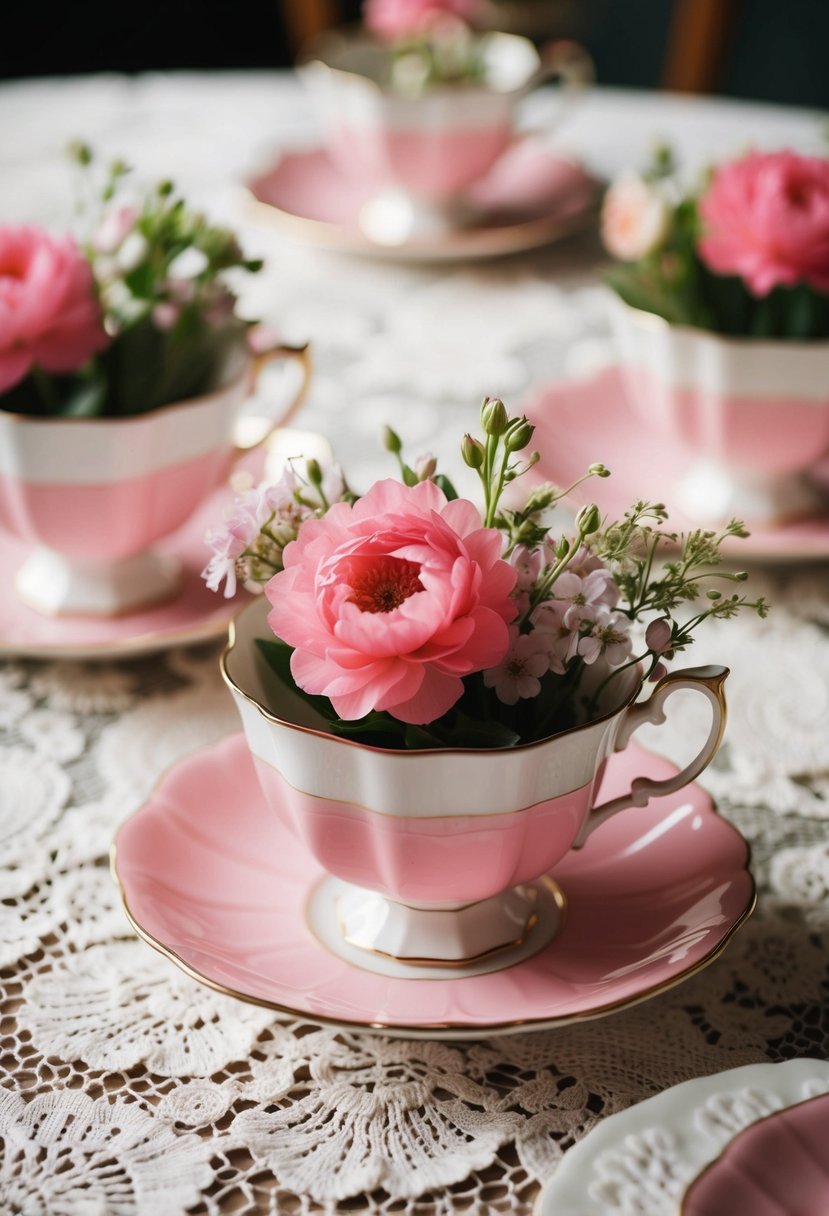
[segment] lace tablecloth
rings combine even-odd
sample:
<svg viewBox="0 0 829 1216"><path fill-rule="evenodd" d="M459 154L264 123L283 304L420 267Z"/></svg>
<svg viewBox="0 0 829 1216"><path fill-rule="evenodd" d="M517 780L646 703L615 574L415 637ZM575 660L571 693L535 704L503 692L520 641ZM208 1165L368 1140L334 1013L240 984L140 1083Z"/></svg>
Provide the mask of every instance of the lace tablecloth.
<svg viewBox="0 0 829 1216"><path fill-rule="evenodd" d="M526 1212L563 1153L600 1118L680 1080L748 1062L829 1053L829 606L827 565L754 566L754 582L776 605L768 623L749 619L707 631L694 660L725 659L732 668L728 741L704 783L751 844L760 906L720 959L684 984L628 1011L559 1030L464 1044L404 1041L285 1022L199 986L133 936L106 867L112 833L177 758L239 728L235 710L217 672L217 643L124 662L8 661L0 669L0 774L2 1033L0 1060L0 1211L30 1216L349 1211L381 1213ZM282 145L297 145L314 133L296 82L271 75L94 78L4 85L0 91L0 218L60 224L69 210L62 146L78 134L153 176L169 175L213 213L243 225L247 248L268 257L269 271L246 290L245 307L316 346L317 376L299 426L326 433L358 486L384 467L376 435L386 420L399 427L412 453L433 450L454 469L456 436L472 424L481 395L495 392L517 407L537 383L590 373L611 358L597 273L598 251L593 235L502 262L433 267L353 260L298 246L248 225L237 184ZM758 142L818 147L824 130L818 117L767 108L598 92L583 102L559 137L601 174L643 158L654 136L670 137L691 166L710 153ZM654 741L662 749L678 746L688 725L681 714ZM548 100L537 97L529 119L543 124Z"/></svg>

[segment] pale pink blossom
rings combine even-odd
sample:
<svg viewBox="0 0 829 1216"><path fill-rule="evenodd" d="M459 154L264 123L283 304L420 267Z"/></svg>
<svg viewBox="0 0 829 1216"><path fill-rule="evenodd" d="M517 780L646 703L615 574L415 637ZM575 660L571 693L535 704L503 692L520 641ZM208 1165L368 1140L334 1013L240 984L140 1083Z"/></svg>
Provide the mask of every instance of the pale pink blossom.
<svg viewBox="0 0 829 1216"><path fill-rule="evenodd" d="M565 622L565 610L567 606L552 600L541 603L535 610L532 617L533 633L543 644L550 672L561 675L566 672L568 663L576 654L580 634L578 621L574 627Z"/></svg>
<svg viewBox="0 0 829 1216"><path fill-rule="evenodd" d="M301 523L312 513L312 508L302 506L296 502L298 483L292 471L287 468L277 483L265 484L237 493L222 525L207 532L205 539L214 552L201 574L209 589L215 591L225 582L224 596L230 599L236 592L241 560L246 554L267 561L269 568L280 563L284 546L294 539ZM264 525L268 525L268 536L259 535Z"/></svg>
<svg viewBox="0 0 829 1216"><path fill-rule="evenodd" d="M36 227L0 226L0 394L27 376L34 364L54 373L74 372L108 344L90 266L71 236L55 237Z"/></svg>
<svg viewBox="0 0 829 1216"><path fill-rule="evenodd" d="M516 590L520 592L530 591L534 585L540 573L541 567L541 553L537 550L530 550L526 545L520 544L515 547L510 557L510 561L516 571Z"/></svg>
<svg viewBox="0 0 829 1216"><path fill-rule="evenodd" d="M362 12L364 24L373 34L384 40L393 41L426 34L445 17L452 17L468 23L473 21L481 10L482 6L480 0L365 0Z"/></svg>
<svg viewBox="0 0 829 1216"><path fill-rule="evenodd" d="M623 261L637 261L661 247L669 233L671 210L668 202L658 186L632 174L626 174L613 183L605 194L600 223L602 240L609 254Z"/></svg>
<svg viewBox="0 0 829 1216"><path fill-rule="evenodd" d="M137 208L127 205L111 209L105 216L92 240L93 247L98 253L111 254L115 252L133 229L138 216Z"/></svg>
<svg viewBox="0 0 829 1216"><path fill-rule="evenodd" d="M549 659L545 639L533 632L522 634L515 628L510 628L509 648L498 665L485 671L483 677L485 685L494 689L499 700L504 704L513 705L520 699L534 698L541 690L540 678L549 670Z"/></svg>
<svg viewBox="0 0 829 1216"><path fill-rule="evenodd" d="M295 648L291 661L292 677L304 691L328 696L338 717L352 721L380 709L405 722L428 723L445 714L463 693L462 677L498 664L506 651L515 608L510 596L515 580L515 570L500 557L502 539L498 530L482 527L479 511L462 498L449 502L434 482L426 481L411 487L383 479L355 504L337 503L322 517L306 520L296 541L284 550L284 570L269 581L265 590L273 606L267 620L276 635Z"/></svg>
<svg viewBox="0 0 829 1216"><path fill-rule="evenodd" d="M577 652L586 664L592 664L600 657L604 657L610 666L617 666L629 657L632 645L629 630L630 621L621 613L614 612L606 606L600 606L597 611L589 632L579 638Z"/></svg>
<svg viewBox="0 0 829 1216"><path fill-rule="evenodd" d="M698 207L705 229L698 246L701 259L716 274L740 276L754 295L762 298L778 285L790 286L803 281L819 292L829 293L829 160L783 151L771 153L755 152L718 168Z"/></svg>

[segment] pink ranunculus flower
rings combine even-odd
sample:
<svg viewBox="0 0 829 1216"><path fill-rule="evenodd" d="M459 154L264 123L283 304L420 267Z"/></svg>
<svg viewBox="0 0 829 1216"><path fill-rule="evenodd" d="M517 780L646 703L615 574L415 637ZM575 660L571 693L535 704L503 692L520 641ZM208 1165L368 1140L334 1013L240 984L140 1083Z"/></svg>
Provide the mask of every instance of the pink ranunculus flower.
<svg viewBox="0 0 829 1216"><path fill-rule="evenodd" d="M355 504L337 503L321 518L306 520L297 539L283 551L284 570L272 578L265 589L273 607L267 619L275 634L295 649L290 663L294 680L306 692L328 696L339 717L354 721L373 710L386 711L401 721L423 724L436 720L453 706L463 692L462 677L498 665L507 650L515 605L510 595L515 583L515 570L500 557L502 541L498 530L483 527L475 505L463 500L448 501L440 489L428 480L410 488L393 480L382 480Z"/></svg>
<svg viewBox="0 0 829 1216"><path fill-rule="evenodd" d="M35 363L48 372L73 372L109 343L109 338L103 327L101 310L96 296L91 268L72 238L68 235L57 237L35 227L0 226L0 394L24 378Z"/></svg>
<svg viewBox="0 0 829 1216"><path fill-rule="evenodd" d="M467 22L472 21L481 9L480 0L365 0L362 11L364 23L371 32L383 40L393 41L426 33L437 23L447 16Z"/></svg>
<svg viewBox="0 0 829 1216"><path fill-rule="evenodd" d="M718 168L698 208L705 229L698 246L701 259L716 274L741 276L754 296L763 297L778 285L790 286L803 281L819 292L829 292L829 160L783 151L772 153L755 152Z"/></svg>

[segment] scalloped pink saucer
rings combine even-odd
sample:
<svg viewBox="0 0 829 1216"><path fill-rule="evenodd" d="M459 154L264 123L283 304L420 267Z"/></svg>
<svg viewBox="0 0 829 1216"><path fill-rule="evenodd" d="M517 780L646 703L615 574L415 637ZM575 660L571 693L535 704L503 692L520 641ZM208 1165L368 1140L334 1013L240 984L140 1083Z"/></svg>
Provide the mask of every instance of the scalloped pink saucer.
<svg viewBox="0 0 829 1216"><path fill-rule="evenodd" d="M602 460L613 474L605 480L592 479L574 493L574 502L596 501L602 510L620 516L638 497L665 503L670 512L670 526L682 531L696 525L672 504L672 492L687 470L691 457L668 439L648 429L628 407L621 370L614 366L585 379L554 383L539 390L524 408L537 429L533 445L545 454L532 476L566 486L582 476L590 464ZM813 560L829 558L829 507L825 514L783 523L753 526L749 538L730 542L726 547L742 559ZM814 471L821 483L826 480L822 467Z"/></svg>
<svg viewBox="0 0 829 1216"><path fill-rule="evenodd" d="M503 155L486 177L474 184L463 198L475 215L474 221L448 232L401 236L390 240L370 237L361 225L361 218L379 187L364 174L349 176L321 146L284 152L276 162L247 184L257 217L304 241L342 251L403 260L451 260L499 256L548 244L588 225L594 218L600 185L576 162L559 155L532 136L524 136Z"/></svg>
<svg viewBox="0 0 829 1216"><path fill-rule="evenodd" d="M221 636L240 607L240 599L228 600L208 590L200 575L210 554L203 537L207 528L220 520L231 493L226 485L216 490L178 531L157 545L158 551L175 555L182 563L182 584L177 596L146 609L115 616L50 616L37 612L19 599L14 590L15 575L30 551L6 533L0 532L0 581L7 591L0 599L0 655L56 659L106 659L152 652Z"/></svg>
<svg viewBox="0 0 829 1216"><path fill-rule="evenodd" d="M324 872L267 810L244 737L239 733L178 763L164 778L151 799L119 828L111 861L128 916L139 935L196 978L230 995L316 1022L388 1031L409 1036L459 1039L561 1025L607 1013L650 997L685 979L715 959L753 907L755 897L746 844L735 828L717 815L710 798L697 784L612 819L554 871L566 903L565 923L551 943L532 956L504 970L460 978L398 978L371 972L330 953L310 931L306 909ZM609 759L600 797L608 799L628 789L633 775L667 776L677 770L668 762L633 745Z"/></svg>
<svg viewBox="0 0 829 1216"><path fill-rule="evenodd" d="M743 1130L730 1141L719 1157L703 1170L686 1191L681 1207L681 1216L825 1216L829 1209L829 1094L822 1094L776 1112Z"/></svg>

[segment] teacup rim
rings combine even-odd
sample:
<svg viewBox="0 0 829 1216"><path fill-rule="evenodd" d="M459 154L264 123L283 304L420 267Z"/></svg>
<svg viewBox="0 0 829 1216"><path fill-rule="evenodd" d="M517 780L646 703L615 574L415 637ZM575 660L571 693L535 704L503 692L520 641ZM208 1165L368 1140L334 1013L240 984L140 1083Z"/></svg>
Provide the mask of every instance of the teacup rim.
<svg viewBox="0 0 829 1216"><path fill-rule="evenodd" d="M506 98L519 97L526 92L529 83L543 62L538 49L531 39L521 34L497 30L475 31L481 41L505 40L525 46L535 58L535 67L524 82L509 89L495 89L480 81L463 81L430 85L422 95L412 97L399 93L370 76L328 62L320 52L327 46L358 46L382 48L382 44L361 26L352 24L325 31L300 51L296 64L301 73L317 64L332 75L358 79L384 99L391 99L399 103L416 104L424 99L456 96L461 90L467 97L476 93Z"/></svg>
<svg viewBox="0 0 829 1216"><path fill-rule="evenodd" d="M55 414L49 415L27 414L5 409L0 404L0 420L7 420L11 423L30 424L59 424L78 425L83 424L124 425L144 423L151 419L203 403L211 398L236 388L250 375L255 356L243 343L239 349L241 360L238 372L208 391L196 396L185 398L138 413L118 415L76 416Z"/></svg>
<svg viewBox="0 0 829 1216"><path fill-rule="evenodd" d="M637 325L654 332L666 332L683 335L699 340L707 340L726 348L742 351L764 348L771 350L789 349L793 351L818 351L822 349L829 351L829 338L811 340L756 338L746 335L726 335L717 331L682 323L670 321L656 313L628 304L610 285L605 285L605 291L619 309L630 314Z"/></svg>
<svg viewBox="0 0 829 1216"><path fill-rule="evenodd" d="M629 694L616 703L613 708L586 721L540 739L506 748L438 747L410 749L382 747L343 737L280 717L262 703L257 697L241 688L228 669L228 661L238 642L238 624L247 613L253 613L261 601L259 596L245 606L229 621L227 640L220 656L220 674L230 691L254 707L265 720L293 730L338 744L388 756L411 757L434 755L456 755L477 756L498 752L508 755L527 752L586 729L609 721L629 707L638 697L642 687L641 666L639 668L640 678Z"/></svg>

